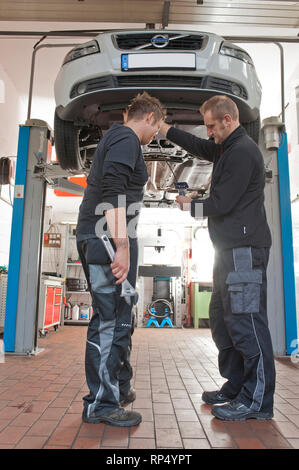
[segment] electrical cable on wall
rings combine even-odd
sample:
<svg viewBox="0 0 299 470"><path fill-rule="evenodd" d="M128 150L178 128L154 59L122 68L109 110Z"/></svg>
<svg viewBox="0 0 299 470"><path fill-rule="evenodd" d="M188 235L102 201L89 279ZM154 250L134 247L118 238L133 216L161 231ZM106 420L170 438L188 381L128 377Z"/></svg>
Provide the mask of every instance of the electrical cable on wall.
<svg viewBox="0 0 299 470"><path fill-rule="evenodd" d="M60 248L52 247L54 248L50 248L49 257L49 265L52 272L58 274L58 271L60 259ZM54 224L50 223L48 230L44 233L47 234L52 233L59 234L60 232L58 228L58 224Z"/></svg>

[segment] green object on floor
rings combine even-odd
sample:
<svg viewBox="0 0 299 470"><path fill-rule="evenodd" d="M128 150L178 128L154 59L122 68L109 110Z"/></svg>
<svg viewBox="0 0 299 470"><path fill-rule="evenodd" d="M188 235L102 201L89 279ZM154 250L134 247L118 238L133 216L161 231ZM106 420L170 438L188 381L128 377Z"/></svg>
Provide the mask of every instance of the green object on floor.
<svg viewBox="0 0 299 470"><path fill-rule="evenodd" d="M191 284L191 314L193 318L193 322L194 328L198 328L198 319L209 319L209 307L212 291L203 290L205 287L196 282Z"/></svg>

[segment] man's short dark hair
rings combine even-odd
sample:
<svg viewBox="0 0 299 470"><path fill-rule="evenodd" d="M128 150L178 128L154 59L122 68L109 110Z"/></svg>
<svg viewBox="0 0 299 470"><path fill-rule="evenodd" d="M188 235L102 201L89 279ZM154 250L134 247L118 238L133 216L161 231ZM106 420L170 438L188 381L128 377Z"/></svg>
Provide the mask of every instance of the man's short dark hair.
<svg viewBox="0 0 299 470"><path fill-rule="evenodd" d="M161 119L165 119L166 115L166 110L158 99L150 95L146 92L138 94L135 98L133 98L130 104L126 110L126 116L127 120L134 119L138 120L143 118L145 114L154 112L154 123Z"/></svg>
<svg viewBox="0 0 299 470"><path fill-rule="evenodd" d="M238 108L234 101L228 97L224 95L216 95L204 102L200 109L201 114L204 115L207 111L211 111L213 118L219 120L223 119L225 114L229 114L235 122L239 119L239 113Z"/></svg>

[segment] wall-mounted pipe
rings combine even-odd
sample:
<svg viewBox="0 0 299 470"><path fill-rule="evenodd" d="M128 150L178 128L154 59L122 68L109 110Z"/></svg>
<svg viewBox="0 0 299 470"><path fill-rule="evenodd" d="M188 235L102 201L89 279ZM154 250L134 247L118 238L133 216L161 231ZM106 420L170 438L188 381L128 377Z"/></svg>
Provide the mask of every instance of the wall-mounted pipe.
<svg viewBox="0 0 299 470"><path fill-rule="evenodd" d="M119 31L119 29L114 29L109 28L105 29L79 30L45 31L0 31L0 36L17 36L24 37L29 36L33 37L36 36L41 38L50 36L55 37L93 37L97 36L100 32L108 32ZM223 38L229 40L233 41L237 41L241 40L244 42L266 42L293 43L299 43L299 37L295 36L276 37L270 36L225 36L220 34ZM131 30L133 31L137 29L127 28L125 29L129 31Z"/></svg>
<svg viewBox="0 0 299 470"><path fill-rule="evenodd" d="M280 64L281 86L281 114L282 122L285 123L285 95L284 88L285 84L284 75L284 50L281 44L281 42L295 43L299 43L299 38L294 38L292 41L290 38L286 38L283 40L282 38L256 37L258 38L242 37L232 36L230 37L226 37L226 39L235 42L241 42L268 43L272 43L279 47L280 53Z"/></svg>
<svg viewBox="0 0 299 470"><path fill-rule="evenodd" d="M33 90L33 86L35 67L35 61L36 55L39 50L43 48L60 47L73 47L78 45L78 43L74 44L53 44L47 43L49 44L42 44L35 47L34 48L32 55L31 65L30 78L29 91L28 98L27 119L28 121L31 117L31 110L32 102Z"/></svg>

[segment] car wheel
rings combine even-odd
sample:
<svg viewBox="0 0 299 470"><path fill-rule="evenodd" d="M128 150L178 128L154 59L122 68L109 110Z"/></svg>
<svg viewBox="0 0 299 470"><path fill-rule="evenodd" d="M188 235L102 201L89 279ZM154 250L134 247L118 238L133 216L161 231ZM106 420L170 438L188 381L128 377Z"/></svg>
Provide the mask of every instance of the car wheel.
<svg viewBox="0 0 299 470"><path fill-rule="evenodd" d="M243 123L242 125L245 129L248 135L258 144L259 140L260 124L260 116L258 116L258 118L254 121L246 123Z"/></svg>
<svg viewBox="0 0 299 470"><path fill-rule="evenodd" d="M98 127L90 126L80 127L69 121L65 121L59 118L57 112L55 112L54 123L54 135L56 154L61 167L66 170L81 170L91 161L96 147L101 135L100 129Z"/></svg>
<svg viewBox="0 0 299 470"><path fill-rule="evenodd" d="M79 128L75 128L74 123L60 119L55 111L54 124L54 139L55 143L56 155L61 167L66 170L80 170L84 165L84 161L80 154L79 147Z"/></svg>

